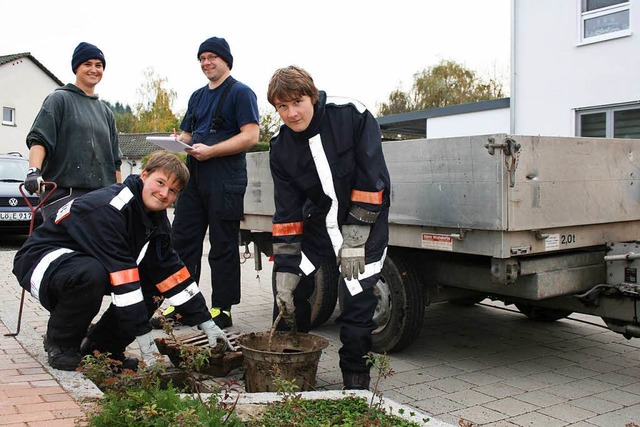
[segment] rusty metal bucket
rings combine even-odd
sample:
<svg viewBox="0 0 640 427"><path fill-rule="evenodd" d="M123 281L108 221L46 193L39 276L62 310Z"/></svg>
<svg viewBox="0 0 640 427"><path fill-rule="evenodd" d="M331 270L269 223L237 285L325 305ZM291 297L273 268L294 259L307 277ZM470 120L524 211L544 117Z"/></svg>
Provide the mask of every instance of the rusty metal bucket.
<svg viewBox="0 0 640 427"><path fill-rule="evenodd" d="M273 382L274 377L279 377L288 381L294 381L301 391L315 390L318 363L323 349L327 347L329 343L327 339L312 334L276 331L270 343L270 332L249 333L239 337L238 341L244 357L245 379L245 387L247 392L271 392L278 391Z"/></svg>

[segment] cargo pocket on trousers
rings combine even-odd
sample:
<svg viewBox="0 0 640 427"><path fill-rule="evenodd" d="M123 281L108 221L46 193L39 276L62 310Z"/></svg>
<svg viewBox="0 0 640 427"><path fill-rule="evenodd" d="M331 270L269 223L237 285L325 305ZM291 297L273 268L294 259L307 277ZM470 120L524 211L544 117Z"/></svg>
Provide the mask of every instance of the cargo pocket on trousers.
<svg viewBox="0 0 640 427"><path fill-rule="evenodd" d="M226 183L228 184L224 184L223 197L223 205L220 213L220 217L225 220L242 220L243 216L243 204L246 185Z"/></svg>

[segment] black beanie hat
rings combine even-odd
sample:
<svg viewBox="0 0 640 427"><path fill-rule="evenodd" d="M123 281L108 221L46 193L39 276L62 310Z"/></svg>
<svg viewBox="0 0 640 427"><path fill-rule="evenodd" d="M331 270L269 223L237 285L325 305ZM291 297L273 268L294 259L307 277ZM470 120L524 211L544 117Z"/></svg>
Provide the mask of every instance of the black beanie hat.
<svg viewBox="0 0 640 427"><path fill-rule="evenodd" d="M94 45L86 42L81 42L75 49L72 58L71 62L72 70L75 74L77 69L81 64L90 59L98 59L102 61L103 67L106 70L106 60L102 51Z"/></svg>
<svg viewBox="0 0 640 427"><path fill-rule="evenodd" d="M200 46L198 51L197 58L199 59L201 54L204 52L211 52L216 54L222 58L228 65L230 70L232 69L233 63L233 57L230 51L229 45L225 39L216 37L211 37L203 42Z"/></svg>

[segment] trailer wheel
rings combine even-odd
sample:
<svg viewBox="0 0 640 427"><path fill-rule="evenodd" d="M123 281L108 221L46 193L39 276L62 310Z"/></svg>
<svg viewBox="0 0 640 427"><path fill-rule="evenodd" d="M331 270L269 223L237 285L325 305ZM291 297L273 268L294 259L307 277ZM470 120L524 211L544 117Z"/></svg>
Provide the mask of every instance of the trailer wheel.
<svg viewBox="0 0 640 427"><path fill-rule="evenodd" d="M332 315L337 304L339 280L340 280L338 267L335 262L326 261L322 264L316 272L315 277L315 289L310 298L311 310L311 328L317 328L327 322Z"/></svg>
<svg viewBox="0 0 640 427"><path fill-rule="evenodd" d="M373 345L373 352L384 353L402 350L412 344L419 335L423 322L425 305L422 288L414 272L404 260L399 257L386 256L380 278L375 286L374 293L379 301L374 314L374 320L378 326L372 333ZM342 298L339 298L340 310L343 310ZM345 290L340 286L339 296Z"/></svg>
<svg viewBox="0 0 640 427"><path fill-rule="evenodd" d="M309 300L311 307L311 328L316 328L326 323L334 312L337 302L338 296L339 274L338 267L333 262L327 261L322 263L315 273L315 288ZM276 269L274 268L272 275L272 288L275 295L275 286Z"/></svg>
<svg viewBox="0 0 640 427"><path fill-rule="evenodd" d="M542 307L537 307L533 305L524 303L513 303L519 311L530 319L535 321L550 322L565 318L572 314L572 311Z"/></svg>

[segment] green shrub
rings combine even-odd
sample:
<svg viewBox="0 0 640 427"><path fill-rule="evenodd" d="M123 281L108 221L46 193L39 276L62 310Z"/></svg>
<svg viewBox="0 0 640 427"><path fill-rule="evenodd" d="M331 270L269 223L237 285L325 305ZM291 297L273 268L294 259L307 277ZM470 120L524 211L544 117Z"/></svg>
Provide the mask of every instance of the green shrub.
<svg viewBox="0 0 640 427"><path fill-rule="evenodd" d="M132 426L141 427L169 426L184 427L215 427L219 426L240 427L244 424L235 416L219 406L217 400L218 396L213 395L209 400L203 402L196 398L187 396L182 398L179 393L171 384L164 388L157 382L142 388L135 387L123 392L108 391L104 394L100 410L89 419L88 426L93 427L128 427Z"/></svg>

